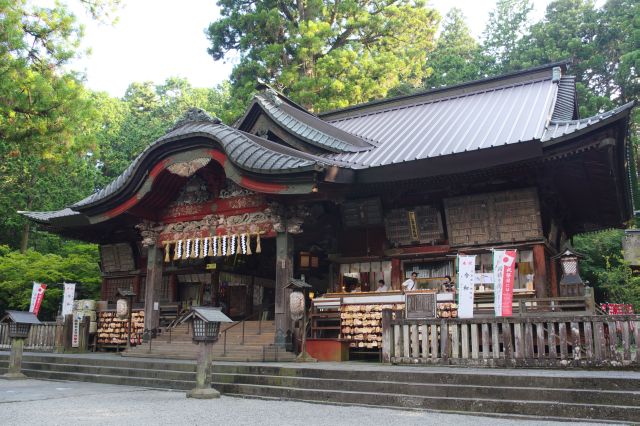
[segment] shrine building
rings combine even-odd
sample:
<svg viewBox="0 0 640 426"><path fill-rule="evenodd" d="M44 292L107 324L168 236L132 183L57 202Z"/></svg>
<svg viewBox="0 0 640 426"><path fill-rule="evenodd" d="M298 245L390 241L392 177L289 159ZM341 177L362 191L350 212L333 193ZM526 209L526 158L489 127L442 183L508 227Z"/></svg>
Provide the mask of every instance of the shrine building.
<svg viewBox="0 0 640 426"><path fill-rule="evenodd" d="M144 329L153 332L186 306L203 305L221 306L236 321L263 309L275 320L278 344L292 327L288 309L290 279L305 279L316 295L374 292L382 279L393 293L415 271L420 288L439 290L449 277L456 277L456 254L475 254L478 274L492 272L491 251L498 248L517 249L515 292L543 298L561 295L559 263L555 257L574 234L624 226L633 213L630 167L629 119L632 103L589 118L579 118L575 78L567 73L567 63L556 63L505 75L354 106L316 115L264 85L239 120L230 127L200 111L191 111L170 130L147 147L118 178L99 191L60 211L21 213L44 229L62 236L100 244L101 299L114 303L119 288L133 289L144 309ZM491 290L480 282L478 291Z"/></svg>

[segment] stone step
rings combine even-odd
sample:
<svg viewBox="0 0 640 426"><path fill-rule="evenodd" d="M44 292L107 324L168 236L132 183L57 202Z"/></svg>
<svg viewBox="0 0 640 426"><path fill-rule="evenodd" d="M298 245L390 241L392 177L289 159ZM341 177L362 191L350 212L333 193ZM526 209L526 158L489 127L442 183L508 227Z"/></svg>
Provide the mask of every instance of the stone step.
<svg viewBox="0 0 640 426"><path fill-rule="evenodd" d="M342 363L333 368L317 368L309 365L302 368L286 366L275 366L267 364L215 365L215 372L220 373L289 376L344 380L362 380L395 381L410 383L463 384L475 386L555 388L589 389L607 391L640 391L640 379L621 377L611 377L604 380L598 377L587 374L579 374L589 372L583 370L571 375L540 373L535 370L523 369L503 369L498 371L491 369L472 369L443 367L400 367L396 370L392 370L375 368L381 364L353 364ZM347 365L356 367L348 368Z"/></svg>
<svg viewBox="0 0 640 426"><path fill-rule="evenodd" d="M562 419L583 419L605 421L637 421L640 417L640 407L635 406L565 403L554 401L529 401L525 400L449 397L436 397L402 394L378 393L369 393L358 391L312 389L275 386L241 384L216 383L212 385L224 394L235 396L249 396L347 404L353 404L377 407L385 407L423 409L452 412L483 413L540 417Z"/></svg>
<svg viewBox="0 0 640 426"><path fill-rule="evenodd" d="M553 401L569 403L640 406L640 392L620 391L607 391L552 388L518 387L508 386L504 387L457 384L411 383L394 381L358 380L294 377L274 375L264 375L228 373L213 372L213 382L220 384L241 384L271 386L281 386L291 388L326 390L334 390L373 393L404 394L417 396L463 398L483 398L492 399Z"/></svg>

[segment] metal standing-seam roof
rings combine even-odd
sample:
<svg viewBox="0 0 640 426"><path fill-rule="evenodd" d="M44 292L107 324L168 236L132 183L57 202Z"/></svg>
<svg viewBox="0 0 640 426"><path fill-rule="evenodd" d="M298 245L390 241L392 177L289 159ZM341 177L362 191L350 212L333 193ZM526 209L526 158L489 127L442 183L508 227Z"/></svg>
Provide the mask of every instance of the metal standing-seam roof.
<svg viewBox="0 0 640 426"><path fill-rule="evenodd" d="M289 105L278 98L276 94L265 93L255 96L256 100L269 117L292 134L312 145L336 153L365 151L371 149L374 145L358 137L329 124L307 112L302 111Z"/></svg>
<svg viewBox="0 0 640 426"><path fill-rule="evenodd" d="M146 148L129 166L123 173L103 189L72 205L72 209L83 208L102 200L117 192L129 182L143 160L153 151L164 145L180 140L201 137L212 139L218 142L229 159L233 164L244 170L261 174L297 173L322 168L329 165L338 164L334 161L298 151L238 130L215 121L199 121L195 122L187 122L165 134Z"/></svg>
<svg viewBox="0 0 640 426"><path fill-rule="evenodd" d="M557 97L552 117L552 120L571 120L577 117L576 93L575 84L576 80L575 76L562 76L558 84L558 90Z"/></svg>
<svg viewBox="0 0 640 426"><path fill-rule="evenodd" d="M554 139L558 139L565 136L575 133L588 128L591 130L595 125L607 122L611 119L614 118L632 108L635 104L633 101L598 115L583 119L577 120L551 120L544 133L541 139L542 142L548 142Z"/></svg>
<svg viewBox="0 0 640 426"><path fill-rule="evenodd" d="M364 138L377 141L379 146L366 152L331 155L332 159L343 161L360 168L381 166L477 150L541 138L553 107L558 87L549 72L549 77L435 100L361 114L329 121L333 125L345 131Z"/></svg>

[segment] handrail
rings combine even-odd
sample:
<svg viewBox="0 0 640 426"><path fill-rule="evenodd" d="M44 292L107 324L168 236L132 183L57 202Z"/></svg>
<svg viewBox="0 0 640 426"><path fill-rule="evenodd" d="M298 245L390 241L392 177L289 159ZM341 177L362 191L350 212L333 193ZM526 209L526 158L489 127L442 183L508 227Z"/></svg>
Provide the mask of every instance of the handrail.
<svg viewBox="0 0 640 426"><path fill-rule="evenodd" d="M260 310L248 316L226 328L226 329L220 332L220 334L224 334L223 341L223 352L222 356L225 356L227 348L226 341L227 334L228 330L232 329L242 323L242 334L241 345L244 345L245 335L245 325L246 321L250 319L259 314L259 322L258 335L261 335L262 315L265 310L268 311L271 307L275 307L275 303L266 307L261 306Z"/></svg>

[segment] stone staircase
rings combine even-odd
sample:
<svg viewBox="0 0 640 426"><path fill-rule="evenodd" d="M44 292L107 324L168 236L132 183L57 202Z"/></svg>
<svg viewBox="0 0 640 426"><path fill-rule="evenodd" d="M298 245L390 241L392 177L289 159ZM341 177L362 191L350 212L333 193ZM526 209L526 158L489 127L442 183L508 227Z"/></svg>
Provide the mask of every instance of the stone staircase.
<svg viewBox="0 0 640 426"><path fill-rule="evenodd" d="M240 323L222 324L219 342L214 343L212 351L214 360L235 361L295 361L295 355L285 351L277 349L273 344L275 337L275 321L262 321L261 325L258 321L244 321L244 343L242 338L243 330L243 325ZM192 342L192 334L188 324L182 324L164 332L156 338L150 344L143 344L127 350L121 354L126 357L138 357L172 359L188 359L193 360L197 359L198 346ZM225 333L226 335L226 352L225 349Z"/></svg>
<svg viewBox="0 0 640 426"><path fill-rule="evenodd" d="M181 390L193 389L195 382L195 362L183 361L138 359L128 360L117 355L89 354L45 354L25 353L22 365L22 371L27 377L36 379L77 381L121 385ZM0 375L8 370L8 352L0 352Z"/></svg>
<svg viewBox="0 0 640 426"><path fill-rule="evenodd" d="M300 366L295 367L267 365L214 365L213 387L229 396L287 399L329 403L430 410L484 415L565 420L586 420L628 423L640 423L640 373L606 372L534 370L475 370L440 367L390 367L373 364L366 366L343 362L327 368L320 364L316 367Z"/></svg>
<svg viewBox="0 0 640 426"><path fill-rule="evenodd" d="M224 394L231 396L294 400L325 403L440 411L517 418L592 421L627 424L640 422L640 372L632 371L542 370L512 369L467 369L463 368L394 366L362 363L325 363L311 364L289 363L248 363L214 362L213 386ZM26 353L23 360L23 371L28 377L39 379L80 381L182 390L192 389L195 383L195 362L188 360L125 358L115 354L48 354ZM3 350L0 354L0 375L8 370L8 352Z"/></svg>

